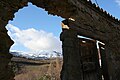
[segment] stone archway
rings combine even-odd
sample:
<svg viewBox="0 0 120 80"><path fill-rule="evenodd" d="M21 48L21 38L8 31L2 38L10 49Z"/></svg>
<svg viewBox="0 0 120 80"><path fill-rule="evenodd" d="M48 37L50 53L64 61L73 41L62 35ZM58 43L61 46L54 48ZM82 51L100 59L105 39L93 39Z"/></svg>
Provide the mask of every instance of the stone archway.
<svg viewBox="0 0 120 80"><path fill-rule="evenodd" d="M0 1L1 4L0 8L1 6L1 12L2 12L4 13L0 15L1 16L0 18L0 22L3 24L0 24L1 28L0 29L1 42L0 40L1 44L0 42L1 46L0 44L1 52L0 56L1 58L0 60L2 64L1 63L0 72L0 79L3 80L13 80L14 76L13 72L11 70L10 66L8 65L10 61L10 60L12 57L13 56L9 54L9 50L12 44L14 43L10 38L7 33L7 29L6 31L5 26L7 25L8 21L13 19L14 17L15 12L16 12L20 9L26 6L27 6L28 2L32 2L34 4L38 5L38 7L42 7L43 9L44 5L47 9L48 5L47 7L46 5L50 4L51 6L53 8L52 6L54 5L54 3L51 5L51 2L49 1L41 1L40 6L39 5L36 0L35 2L33 1L32 1L22 0L23 1L20 0L16 1L15 2L13 1L8 2L4 1ZM58 11L56 8L54 9L52 9L50 10L55 10L56 9L56 11L57 13ZM57 1L57 5L59 4ZM6 75L7 73L7 77Z"/></svg>
<svg viewBox="0 0 120 80"><path fill-rule="evenodd" d="M13 80L13 76L12 72L11 72L8 64L12 56L9 53L10 46L14 43L13 42L7 34L7 29L6 31L5 27L9 20L12 20L14 17L14 13L18 11L20 9L28 5L27 4L29 1L38 7L40 7L48 11L48 14L56 15L71 20L68 20L69 24L67 24L67 26L62 27L66 30L64 36L60 36L62 40L62 37L67 38L68 41L64 43L62 44L70 47L74 46L74 48L69 51L75 50L75 52L72 52L70 56L71 58L66 60L68 60L69 63L71 61L69 60L74 60L78 49L75 43L73 46L72 43L77 40L76 37L77 33L81 34L81 35L90 37L97 40L104 42L106 44L105 47L106 61L108 72L108 76L110 79L111 80L119 80L120 78L120 59L119 61L120 55L120 22L116 19L110 15L108 14L98 7L97 7L89 1L85 0L9 0L11 1L5 0L1 0L3 1L0 1L0 43L0 60L1 64L0 69L0 79L3 80ZM62 72L62 80L80 80L81 78L82 77L78 76L82 74L80 72L76 70L76 67L80 69L81 70L80 66L75 65L75 66L72 65L70 66ZM72 72L72 67L74 68L75 72L76 73L73 73ZM66 63L66 61L64 65L68 64ZM72 78L70 74L72 73L72 76ZM75 62L77 61L72 61Z"/></svg>

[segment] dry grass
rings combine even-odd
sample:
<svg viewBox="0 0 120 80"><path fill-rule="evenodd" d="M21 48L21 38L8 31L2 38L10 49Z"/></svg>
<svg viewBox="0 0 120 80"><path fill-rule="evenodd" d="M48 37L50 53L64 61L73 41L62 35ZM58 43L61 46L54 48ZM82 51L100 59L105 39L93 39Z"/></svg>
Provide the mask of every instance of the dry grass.
<svg viewBox="0 0 120 80"><path fill-rule="evenodd" d="M49 60L46 60L47 64L49 61L49 64L35 65L25 65L23 68L22 66L21 72L23 73L18 74L15 76L15 80L60 80L60 73L62 65L62 62L60 58L55 58L57 59L52 59L48 61ZM46 76L44 77L49 76L49 79L43 79L42 77ZM45 64L45 59L44 62Z"/></svg>

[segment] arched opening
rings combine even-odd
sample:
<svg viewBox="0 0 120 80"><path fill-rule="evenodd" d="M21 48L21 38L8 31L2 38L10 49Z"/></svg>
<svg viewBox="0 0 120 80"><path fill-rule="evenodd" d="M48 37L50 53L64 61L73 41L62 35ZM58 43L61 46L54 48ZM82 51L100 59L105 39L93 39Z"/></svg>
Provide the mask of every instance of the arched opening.
<svg viewBox="0 0 120 80"><path fill-rule="evenodd" d="M63 19L59 17L55 16L56 17L47 14L43 9L39 9L38 7L34 6L30 3L28 3L28 7L26 7L18 11L19 12L15 14L15 19L14 17L13 21L9 21L9 24L7 25L8 33L11 37L15 43L14 44L10 49L11 53L15 56L12 58L12 62L14 62L14 65L13 65L15 69L13 70L18 70L20 67L20 71L14 71L16 74L15 79L18 80L29 80L29 79L33 80L33 79L37 80L43 78L49 78L53 80L60 79L60 72L62 64L62 60L61 56L62 52L61 43L59 39L59 36L61 32L61 22ZM41 65L42 64L44 65Z"/></svg>

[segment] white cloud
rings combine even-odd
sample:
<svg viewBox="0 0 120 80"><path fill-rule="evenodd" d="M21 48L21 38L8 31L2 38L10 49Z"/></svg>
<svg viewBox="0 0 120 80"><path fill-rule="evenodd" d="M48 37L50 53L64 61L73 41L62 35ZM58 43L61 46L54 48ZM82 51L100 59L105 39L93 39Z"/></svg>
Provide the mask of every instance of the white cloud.
<svg viewBox="0 0 120 80"><path fill-rule="evenodd" d="M8 30L8 33L14 41L15 42L14 46L17 44L21 44L25 47L33 51L45 50L49 50L51 51L55 50L57 51L61 51L61 42L59 40L59 38L58 38L51 33L46 32L42 30L37 30L33 28L30 28L25 30L21 30L18 28L10 24L9 24L6 26Z"/></svg>
<svg viewBox="0 0 120 80"><path fill-rule="evenodd" d="M120 7L120 0L116 0L116 2Z"/></svg>

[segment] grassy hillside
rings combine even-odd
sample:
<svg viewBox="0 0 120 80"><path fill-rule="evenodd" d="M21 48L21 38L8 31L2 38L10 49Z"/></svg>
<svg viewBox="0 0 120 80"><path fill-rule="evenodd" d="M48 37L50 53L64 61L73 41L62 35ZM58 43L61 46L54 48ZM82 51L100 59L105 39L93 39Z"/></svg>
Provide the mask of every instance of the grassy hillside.
<svg viewBox="0 0 120 80"><path fill-rule="evenodd" d="M25 58L15 57L13 57L12 60L13 70L15 73L15 80L60 80L60 73L62 65L62 60L61 58L57 58L46 60L29 60Z"/></svg>

